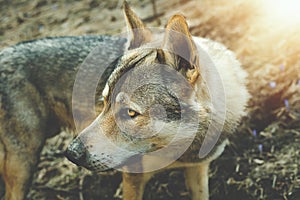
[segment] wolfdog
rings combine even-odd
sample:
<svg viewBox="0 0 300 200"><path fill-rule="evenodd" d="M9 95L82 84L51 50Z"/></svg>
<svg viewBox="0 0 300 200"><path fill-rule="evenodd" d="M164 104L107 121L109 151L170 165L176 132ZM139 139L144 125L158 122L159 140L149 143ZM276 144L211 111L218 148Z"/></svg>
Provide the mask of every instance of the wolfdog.
<svg viewBox="0 0 300 200"><path fill-rule="evenodd" d="M193 200L204 200L209 198L208 185L208 171L210 162L220 156L228 142L227 138L229 134L233 133L244 113L244 108L249 97L245 84L246 73L242 70L234 55L221 44L205 39L191 36L186 20L182 15L178 14L170 18L163 32L147 28L125 1L124 9L129 31L131 37L127 45L126 50L114 63L114 68L106 83L102 94L104 105L101 114L72 141L67 150L67 156L70 160L79 165L95 171L103 171L113 168L123 171L123 200L142 200L145 184L153 174L160 171L164 168L185 168L186 185Z"/></svg>
<svg viewBox="0 0 300 200"><path fill-rule="evenodd" d="M155 34L147 28L125 2L124 9L131 38L127 40L121 37L105 36L54 37L24 42L0 51L0 172L5 184L5 200L17 200L25 198L42 148L46 139L60 132L62 127L75 128L75 118L84 124L93 120L73 141L67 149L67 157L75 163L91 170L102 171L114 168L123 171L123 196L124 200L142 199L145 184L155 172L161 171L163 167L170 168L185 167L186 183L193 199L208 199L208 171L209 163L220 155L225 147L228 134L233 133L244 112L244 107L249 97L244 83L246 75L232 53L220 44L212 41L191 36L186 22L183 16L175 15L168 22L165 33ZM103 110L95 119L89 118L86 111L80 108L81 102L72 101L73 87L82 62L95 48L97 53L93 55L93 62L89 62L90 72L100 69L104 72L99 78L95 93L95 104ZM201 155L201 147L206 144L205 152Z"/></svg>

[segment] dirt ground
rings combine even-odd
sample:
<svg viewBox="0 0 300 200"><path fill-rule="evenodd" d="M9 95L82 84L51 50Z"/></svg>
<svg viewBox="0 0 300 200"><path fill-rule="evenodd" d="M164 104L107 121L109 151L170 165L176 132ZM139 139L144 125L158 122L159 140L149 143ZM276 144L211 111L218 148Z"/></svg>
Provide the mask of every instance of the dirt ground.
<svg viewBox="0 0 300 200"><path fill-rule="evenodd" d="M287 199L292 200L300 199L300 93L300 26L289 22L294 22L293 17L287 22L281 22L269 15L272 11L264 9L262 3L257 0L250 1L244 0L197 0L193 1L183 0L166 1L162 0L128 0L141 18L150 26L163 26L172 13L181 12L187 17L191 32L195 35L213 39L223 43L236 53L244 68L249 72L248 85L252 97L248 107L249 114L244 118L236 134L232 136L230 145L226 149L223 155L212 164L210 172L210 194L212 200L237 199L250 200L254 199L271 200ZM51 36L98 34L116 34L124 30L125 24L121 8L122 0L103 1L99 0L66 0L62 1L52 0L24 0L18 1L0 0L0 49L21 41ZM113 171L101 174L95 174L72 164L64 156L64 151L72 136L67 130L59 135L49 139L42 153L41 158L28 199L99 199L103 200L121 199L121 177L120 173ZM184 200L190 199L184 184L182 170L171 170L158 175L151 180L146 188L144 199L167 200L165 199ZM0 197L4 191L3 183L0 182Z"/></svg>

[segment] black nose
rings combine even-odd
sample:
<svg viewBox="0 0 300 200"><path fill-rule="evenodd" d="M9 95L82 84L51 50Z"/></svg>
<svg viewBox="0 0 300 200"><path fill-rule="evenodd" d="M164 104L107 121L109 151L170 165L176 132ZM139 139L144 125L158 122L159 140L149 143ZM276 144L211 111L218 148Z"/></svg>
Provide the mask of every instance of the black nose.
<svg viewBox="0 0 300 200"><path fill-rule="evenodd" d="M65 153L66 156L69 160L77 165L81 166L85 166L86 162L86 150L83 143L82 142L79 138L75 138L68 147Z"/></svg>

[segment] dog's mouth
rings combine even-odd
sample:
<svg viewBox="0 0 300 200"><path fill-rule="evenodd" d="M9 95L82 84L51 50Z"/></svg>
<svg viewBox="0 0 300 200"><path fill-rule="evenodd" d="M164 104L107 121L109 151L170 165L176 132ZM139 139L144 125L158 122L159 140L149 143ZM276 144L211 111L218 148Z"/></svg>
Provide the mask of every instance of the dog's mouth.
<svg viewBox="0 0 300 200"><path fill-rule="evenodd" d="M116 170L119 171L123 171L126 166L127 171L128 170L130 170L130 168L136 168L141 165L141 156L139 155L134 155L136 156L132 156L124 161L114 166L101 163L98 163L94 165L88 165L82 166L89 170L96 172L104 172Z"/></svg>
<svg viewBox="0 0 300 200"><path fill-rule="evenodd" d="M127 158L123 158L116 155L112 155L101 153L97 153L93 154L88 151L87 150L83 144L80 139L75 139L68 147L65 153L66 158L72 162L77 165L85 168L91 171L98 172L104 172L114 170L122 171L125 167L130 168L128 169L133 168L135 169L139 167L140 168L142 159L142 155L138 154L136 154L132 155ZM119 159L116 158L119 157Z"/></svg>
<svg viewBox="0 0 300 200"><path fill-rule="evenodd" d="M119 165L116 167L111 167L105 163L101 162L102 161L98 159L94 161L89 159L88 157L92 157L88 155L89 154L79 157L76 158L76 157L73 155L77 153L75 152L71 152L68 148L65 153L66 158L78 166L86 168L86 169L97 173L100 172L104 172L111 171L118 168L120 168L124 165Z"/></svg>
<svg viewBox="0 0 300 200"><path fill-rule="evenodd" d="M141 171L142 169L142 156L140 155L134 155L122 162L114 166L111 163L109 164L104 163L100 162L92 162L88 164L89 163L75 163L76 165L81 166L87 169L96 173L106 172L115 171L113 170L122 171L132 171L130 170L137 171ZM70 161L74 162L71 160L70 160Z"/></svg>

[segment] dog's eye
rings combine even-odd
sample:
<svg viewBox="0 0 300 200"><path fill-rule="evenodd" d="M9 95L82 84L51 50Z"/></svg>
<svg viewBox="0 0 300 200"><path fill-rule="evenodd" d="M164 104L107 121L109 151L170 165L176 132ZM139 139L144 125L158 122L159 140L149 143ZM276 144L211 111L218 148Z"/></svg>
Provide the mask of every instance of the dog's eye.
<svg viewBox="0 0 300 200"><path fill-rule="evenodd" d="M139 115L139 113L131 109L127 109L127 113L129 117L134 118Z"/></svg>
<svg viewBox="0 0 300 200"><path fill-rule="evenodd" d="M124 108L120 110L119 115L119 116L125 120L128 119L133 119L139 115L141 114L129 108Z"/></svg>

